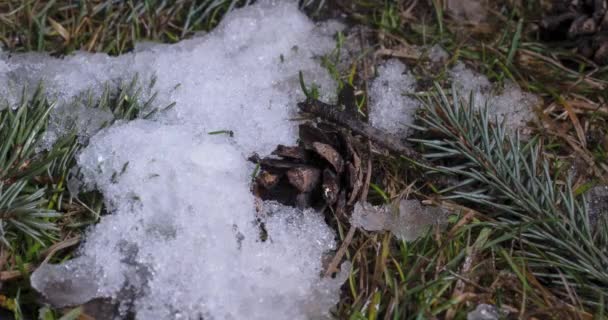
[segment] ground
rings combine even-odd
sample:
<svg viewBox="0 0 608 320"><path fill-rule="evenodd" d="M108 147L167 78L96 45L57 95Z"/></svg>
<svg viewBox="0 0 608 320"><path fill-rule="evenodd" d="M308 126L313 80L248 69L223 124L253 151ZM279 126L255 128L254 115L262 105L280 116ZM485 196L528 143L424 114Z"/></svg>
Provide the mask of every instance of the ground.
<svg viewBox="0 0 608 320"><path fill-rule="evenodd" d="M419 318L462 319L480 303L495 305L509 318L602 318L606 316L606 275L604 269L588 278L583 264L563 268L562 281L553 281L543 275L554 271L550 263L562 262L552 256L532 255L549 247L562 248L564 258L577 262L576 247L566 235L577 218L550 227L543 224L532 231L545 232L536 238L526 238L525 230L504 230L499 223L521 221L521 217L500 216L492 205L482 204L471 198L445 198L441 191L442 182L423 174L426 169L381 148L369 149L372 166L367 200L375 204L389 203L407 196L440 206L453 213L447 226L435 229L413 242L400 241L387 232L350 231L349 217L327 216L339 235L343 257L354 265L335 312L338 318L363 319L388 319ZM543 1L482 1L482 14L447 10L453 1L357 1L310 3L305 11L316 20L339 18L347 25L343 41L352 48L358 46L357 54L342 61L326 60L326 66L337 80L353 85L363 113L374 107L366 97L377 67L387 58L396 58L406 63L418 82L417 96L425 97L434 94L433 82L447 88L449 71L459 60L497 84L515 82L524 90L542 98L536 110L537 120L529 123L526 132L547 164L549 179L543 181L548 187L570 185L574 196L579 197L593 187L607 183L607 128L608 69L554 43L542 43L539 32ZM0 40L7 52L46 51L59 57L79 49L116 55L132 50L135 42L144 40L175 42L216 26L231 5L242 5L237 1L185 1L172 5L154 1L131 3L100 0L76 5L69 1L0 1ZM94 213L102 212L100 195L93 193L84 198L86 203L68 202L63 179L36 182L49 185L51 191L42 196L47 207L65 213L61 218L49 218L62 228L55 236L39 242L19 233L1 248L2 305L18 317L30 317L44 311L46 319L57 319L70 311L45 309L37 302L39 297L29 287L28 275L44 259L57 262L70 258L84 228L96 220ZM450 55L438 64L428 62L428 49L437 44ZM58 147L69 162L52 168L63 178L70 166L71 142ZM115 112L125 118L133 118L127 101L119 96L121 108ZM16 172L24 171L34 180L41 175L26 167L13 168L14 163L1 162ZM6 186L15 185L20 175L3 173L0 177ZM429 143L420 142L413 145L423 154L431 152ZM500 166L482 166L490 173L500 176ZM466 141L466 136L454 128L454 141ZM507 199L501 205L517 207L517 199ZM433 133L417 137L428 142L436 138ZM466 154L468 146L464 143L453 147ZM553 198L562 203L570 203L565 196ZM608 266L604 258L592 267ZM489 163L497 156L487 149ZM473 119L474 115L460 115L462 120ZM568 172L573 172L572 181L566 179ZM444 166L449 159L438 159Z"/></svg>

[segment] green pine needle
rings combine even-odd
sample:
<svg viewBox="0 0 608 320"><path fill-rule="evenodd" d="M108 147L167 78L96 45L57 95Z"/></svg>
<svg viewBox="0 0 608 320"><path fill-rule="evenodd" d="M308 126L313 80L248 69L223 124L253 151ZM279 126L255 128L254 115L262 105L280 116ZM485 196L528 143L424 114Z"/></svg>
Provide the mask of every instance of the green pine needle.
<svg viewBox="0 0 608 320"><path fill-rule="evenodd" d="M25 88L21 100L17 106L9 106L0 111L0 242L9 248L14 239L20 239L24 237L30 237L43 244L57 235L58 228L54 224L61 216L62 204L73 196L66 189L67 182L72 174L76 163L75 156L88 142L66 127L66 133L58 139L49 150L39 150L43 138L47 129L50 116L55 105L47 99L44 89L41 84L31 95ZM136 76L129 81L121 83L117 86L108 84L101 93L85 92L72 102L78 104L83 103L89 108L111 111L114 120L106 123L105 128L117 120L130 120L142 117L149 117L168 108L155 108L155 94L153 90L153 78L150 84L144 83Z"/></svg>
<svg viewBox="0 0 608 320"><path fill-rule="evenodd" d="M9 241L9 237L14 236L10 233L20 232L41 242L43 237L47 237L49 231L53 231L57 230L55 226L47 220L53 218L60 216L56 211L47 209L44 206L47 202L45 198L45 188L38 189L31 193L25 190L27 182L23 181L19 181L10 185L6 188L0 184L0 239L6 246L10 246Z"/></svg>
<svg viewBox="0 0 608 320"><path fill-rule="evenodd" d="M576 296L587 305L597 306L598 296L608 295L608 266L607 243L608 225L604 221L591 225L585 199L575 195L571 180L558 181L559 177L554 177L549 163L543 154L540 140L536 137L526 142L520 136L489 116L487 109L478 110L474 106L473 98L463 99L453 88L451 98L437 85L437 93L423 101L424 111L419 118L423 124L424 138L412 139L425 149L427 158L435 162L437 172L455 177L461 182L438 192L445 198L471 203L490 211L496 220L495 226L497 235L517 231L520 242L518 253L529 261L528 265L539 278L558 289L567 298L569 289L576 291Z"/></svg>

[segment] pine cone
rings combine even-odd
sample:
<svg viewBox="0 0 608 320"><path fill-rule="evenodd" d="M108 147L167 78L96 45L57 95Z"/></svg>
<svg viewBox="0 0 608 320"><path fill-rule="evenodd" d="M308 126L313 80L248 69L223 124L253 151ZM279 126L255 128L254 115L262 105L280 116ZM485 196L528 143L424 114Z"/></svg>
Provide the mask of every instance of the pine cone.
<svg viewBox="0 0 608 320"><path fill-rule="evenodd" d="M608 0L554 0L548 9L546 15L541 22L542 34L543 38L550 41L562 41L566 47L576 48L579 53L601 65L608 64Z"/></svg>
<svg viewBox="0 0 608 320"><path fill-rule="evenodd" d="M299 126L299 146L288 146L278 145L271 156L261 158L255 154L250 160L260 165L260 171L253 182L253 193L264 200L274 200L286 205L301 207L314 207L319 208L325 205L333 206L338 210L354 204L361 190L363 183L363 171L361 167L361 158L355 146L353 137L344 130L339 130L335 126L325 123L315 125L308 123Z"/></svg>

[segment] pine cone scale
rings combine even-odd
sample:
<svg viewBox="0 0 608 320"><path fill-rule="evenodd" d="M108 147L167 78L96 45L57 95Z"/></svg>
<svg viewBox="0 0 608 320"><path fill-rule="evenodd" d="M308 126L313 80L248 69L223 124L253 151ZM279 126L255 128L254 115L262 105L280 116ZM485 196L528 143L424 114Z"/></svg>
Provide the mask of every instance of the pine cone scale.
<svg viewBox="0 0 608 320"><path fill-rule="evenodd" d="M541 31L541 36L548 41L560 41L560 44L567 48L573 48L580 54L592 60L599 65L603 65L608 64L608 53L606 53L608 40L608 0L595 0L583 1L572 0L568 1L554 1L551 7L546 10L545 16L540 23Z"/></svg>

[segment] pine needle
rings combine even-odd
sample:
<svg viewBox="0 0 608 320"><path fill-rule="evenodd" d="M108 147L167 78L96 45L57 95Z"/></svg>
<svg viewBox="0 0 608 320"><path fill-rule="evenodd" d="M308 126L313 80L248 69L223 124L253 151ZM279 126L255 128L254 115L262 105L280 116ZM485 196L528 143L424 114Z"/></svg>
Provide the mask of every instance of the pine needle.
<svg viewBox="0 0 608 320"><path fill-rule="evenodd" d="M540 138L533 138L527 141L495 119L490 119L487 109L475 109L473 98L463 99L454 88L450 97L436 84L436 93L423 101L424 111L419 118L427 135L423 138L413 140L425 148L428 157L437 165L436 171L457 178L461 183L443 189L440 194L447 199L458 200L484 208L493 215L497 221L494 226L499 234L519 230L519 246L517 253L526 259L533 273L567 298L569 288L574 288L577 297L587 306L598 307L598 296L608 295L608 263L606 235L608 231L607 224L603 221L595 225L591 224L585 198L575 196L571 179L553 176L550 163L544 156ZM437 134L429 136L429 131Z"/></svg>

